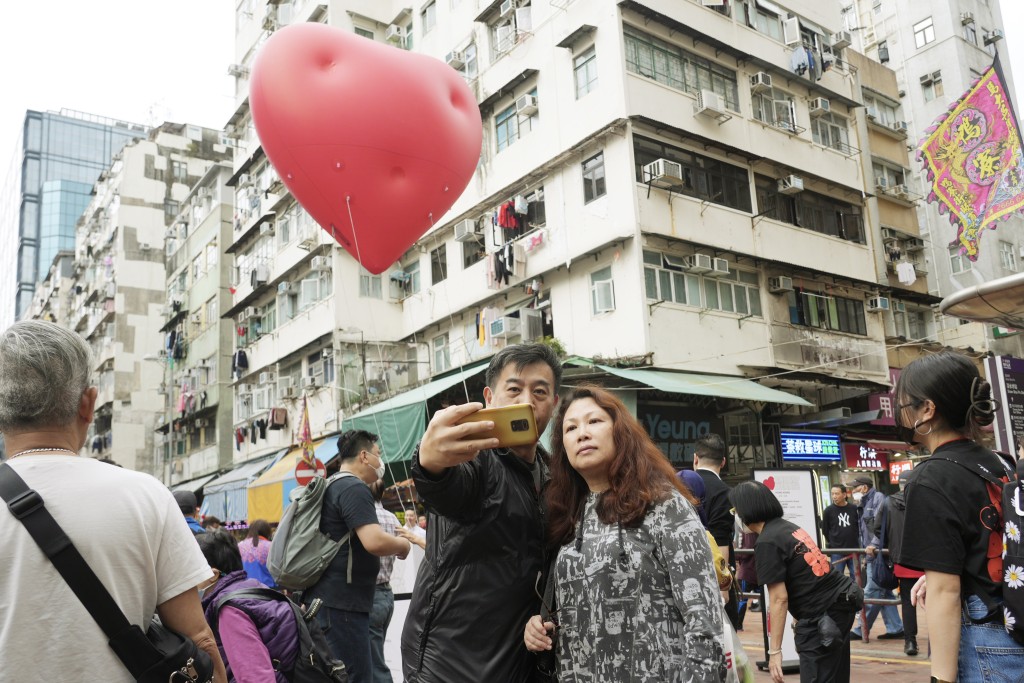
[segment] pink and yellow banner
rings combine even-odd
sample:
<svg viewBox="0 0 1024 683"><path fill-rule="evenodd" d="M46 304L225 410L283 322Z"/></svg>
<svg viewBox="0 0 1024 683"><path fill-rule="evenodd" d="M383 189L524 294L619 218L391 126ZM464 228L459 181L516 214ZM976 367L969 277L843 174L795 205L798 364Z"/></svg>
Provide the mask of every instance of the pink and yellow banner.
<svg viewBox="0 0 1024 683"><path fill-rule="evenodd" d="M302 448L302 459L311 466L314 462L314 449L312 441L307 399L304 395L303 400L303 409L299 437L299 442Z"/></svg>
<svg viewBox="0 0 1024 683"><path fill-rule="evenodd" d="M958 234L950 246L956 246L972 261L977 260L982 230L997 228L997 222L1024 208L1024 164L1022 160L1021 135L997 60L945 114L937 120L920 146L919 156L931 185L928 202L938 202L940 213L946 213Z"/></svg>

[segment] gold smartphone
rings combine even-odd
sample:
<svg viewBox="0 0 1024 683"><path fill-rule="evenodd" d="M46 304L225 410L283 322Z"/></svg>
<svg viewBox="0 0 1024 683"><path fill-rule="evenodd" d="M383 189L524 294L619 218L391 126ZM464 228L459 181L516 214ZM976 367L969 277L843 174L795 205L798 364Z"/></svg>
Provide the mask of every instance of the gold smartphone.
<svg viewBox="0 0 1024 683"><path fill-rule="evenodd" d="M486 432L472 435L471 440L491 438L498 438L500 447L507 447L533 445L538 441L539 436L532 406L528 404L519 404L503 407L482 409L460 420L457 424L463 424L469 422L494 421L494 428Z"/></svg>

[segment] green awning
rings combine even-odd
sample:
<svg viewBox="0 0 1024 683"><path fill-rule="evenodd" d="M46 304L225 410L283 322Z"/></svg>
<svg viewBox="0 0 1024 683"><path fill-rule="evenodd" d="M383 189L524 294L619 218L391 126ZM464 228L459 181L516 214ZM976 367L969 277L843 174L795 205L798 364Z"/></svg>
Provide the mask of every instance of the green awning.
<svg viewBox="0 0 1024 683"><path fill-rule="evenodd" d="M488 365L484 363L449 376L438 379L386 400L343 420L342 430L363 429L379 435L385 462L390 463L410 461L416 446L424 433L426 425L426 400L484 371Z"/></svg>
<svg viewBox="0 0 1024 683"><path fill-rule="evenodd" d="M764 386L746 378L688 373L654 369L627 369L596 365L596 367L610 374L647 385L663 392L712 396L741 400L809 406L814 405L798 396Z"/></svg>

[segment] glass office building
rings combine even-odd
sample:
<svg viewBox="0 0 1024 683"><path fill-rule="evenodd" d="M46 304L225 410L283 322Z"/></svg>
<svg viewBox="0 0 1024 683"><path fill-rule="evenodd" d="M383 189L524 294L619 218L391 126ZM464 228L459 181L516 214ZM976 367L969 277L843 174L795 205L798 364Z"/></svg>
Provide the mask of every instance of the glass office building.
<svg viewBox="0 0 1024 683"><path fill-rule="evenodd" d="M88 203L92 187L102 171L109 167L113 158L130 140L147 137L148 129L144 126L75 111L41 112L29 110L26 114L23 133L15 312L19 320L29 308L36 286L46 276L57 252L63 249L74 250L76 222Z"/></svg>

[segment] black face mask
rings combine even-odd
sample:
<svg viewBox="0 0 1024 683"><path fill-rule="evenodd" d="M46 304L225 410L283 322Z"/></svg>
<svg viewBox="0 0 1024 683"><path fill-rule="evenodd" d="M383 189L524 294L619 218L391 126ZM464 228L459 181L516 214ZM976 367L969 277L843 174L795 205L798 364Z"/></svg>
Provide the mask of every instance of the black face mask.
<svg viewBox="0 0 1024 683"><path fill-rule="evenodd" d="M909 444L914 444L914 440L916 432L913 427L904 426L901 424L897 424L897 433L899 438Z"/></svg>

